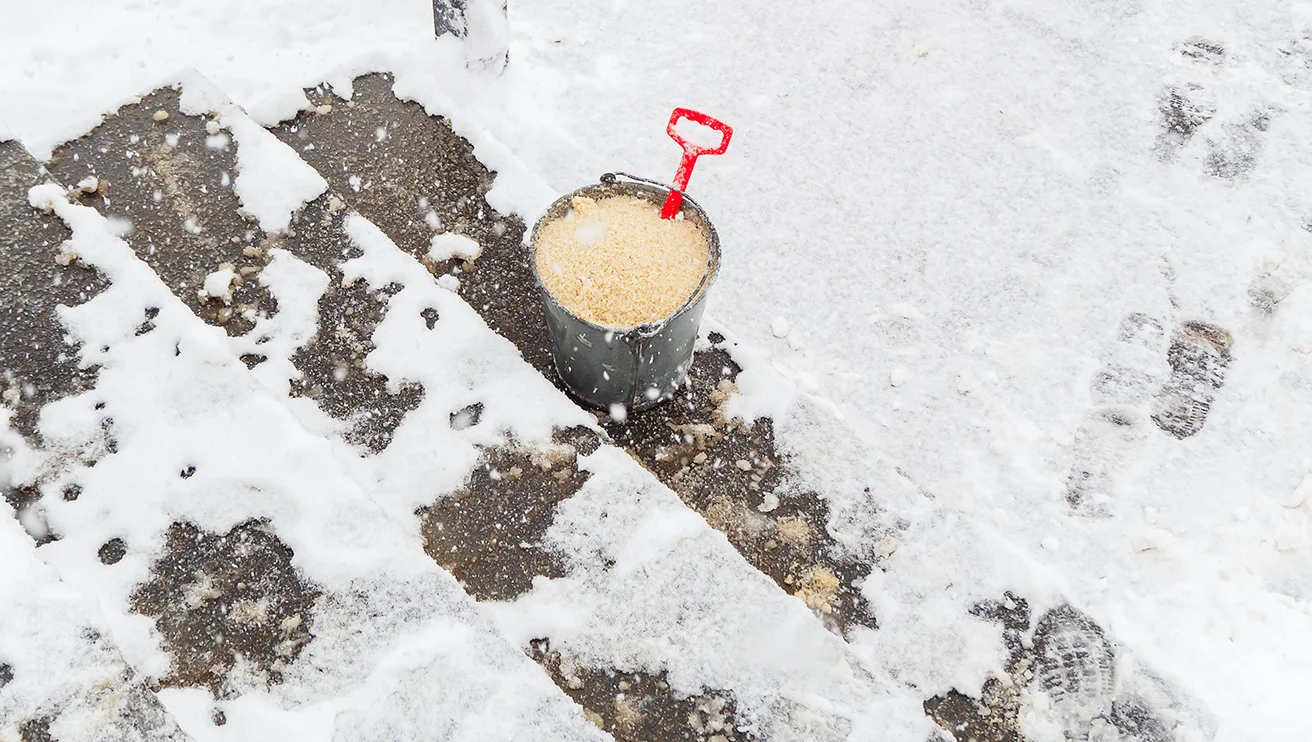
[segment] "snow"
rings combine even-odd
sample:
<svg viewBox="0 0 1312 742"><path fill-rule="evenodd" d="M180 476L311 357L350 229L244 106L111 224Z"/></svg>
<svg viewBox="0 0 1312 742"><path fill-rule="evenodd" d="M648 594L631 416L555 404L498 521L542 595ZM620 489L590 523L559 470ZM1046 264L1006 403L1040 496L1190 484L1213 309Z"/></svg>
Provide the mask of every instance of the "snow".
<svg viewBox="0 0 1312 742"><path fill-rule="evenodd" d="M290 148L260 126L240 107L227 98L221 88L195 70L188 70L176 75L177 81L172 84L180 90L180 105L184 113L191 115L215 115L206 125L207 133L206 146L212 149L224 149L230 141L221 129L228 129L238 145L237 176L233 186L246 212L256 217L263 231L274 233L287 230L293 213L302 205L327 190L327 182Z"/></svg>
<svg viewBox="0 0 1312 742"><path fill-rule="evenodd" d="M705 149L717 149L722 142L725 135L718 130L687 118L680 118L675 124L674 128L676 134L689 144Z"/></svg>
<svg viewBox="0 0 1312 742"><path fill-rule="evenodd" d="M436 262L442 262L456 258L471 262L476 260L481 255L482 249L478 242L466 236L448 232L432 235L428 257Z"/></svg>
<svg viewBox="0 0 1312 742"><path fill-rule="evenodd" d="M230 304L232 299L232 284L239 276L232 268L224 268L206 275L199 293L202 299L221 299L226 304Z"/></svg>
<svg viewBox="0 0 1312 742"><path fill-rule="evenodd" d="M787 337L789 332L789 325L785 317L777 316L771 322L771 331L774 337L782 339Z"/></svg>
<svg viewBox="0 0 1312 742"><path fill-rule="evenodd" d="M280 394L286 394L291 380L300 375L290 359L318 330L318 301L330 283L328 275L321 270L297 258L287 250L275 248L268 251L272 261L259 272L258 281L268 288L278 303L278 311L271 316L257 317L255 329L246 335L228 339L233 353L238 356L258 353L267 359L252 371L260 381Z"/></svg>
<svg viewBox="0 0 1312 742"><path fill-rule="evenodd" d="M278 140L244 114L233 112L222 116L222 125L230 129L238 144L238 173L233 184L234 191L241 200L245 210L257 218L262 229L268 232L278 232L287 229L294 211L303 204L327 190L327 182L289 147Z"/></svg>
<svg viewBox="0 0 1312 742"><path fill-rule="evenodd" d="M616 403L610 405L608 411L611 420L618 423L623 423L627 418L627 408L622 404Z"/></svg>
<svg viewBox="0 0 1312 742"><path fill-rule="evenodd" d="M905 368L895 367L889 371L889 384L894 387L898 387L905 383L909 377L909 373Z"/></svg>
<svg viewBox="0 0 1312 742"><path fill-rule="evenodd" d="M663 128L674 105L710 111L737 130L728 154L699 164L690 191L714 218L725 252L706 327L728 335L743 366L731 414L773 418L778 439L830 495L853 546L864 543L858 482L880 483L881 504L912 524L865 590L882 623L853 646L865 665L930 690L956 685L973 693L1001 660L996 628L967 615L972 602L1014 591L1041 607L1063 596L1100 621L1135 659L1211 710L1218 739L1307 737L1303 700L1312 684L1312 513L1308 501L1312 464L1312 314L1308 43L1312 14L1306 4L1132 1L1074 5L1018 0L977 4L818 2L801 11L758 3L658 4L542 0L511 7L511 62L500 79L468 61L489 52L431 39L427 4L147 2L128 8L78 1L54 15L35 2L8 7L0 45L0 117L37 157L91 128L102 114L195 65L240 105L219 118L240 147L239 197L265 229L286 229L291 211L325 186L261 129L305 107L302 88L327 80L344 93L355 72L393 69L398 94L450 119L496 176L489 202L531 220L555 197L614 169L667 178L678 157ZM389 513L424 504L415 492L456 487L486 426L446 432L443 415L479 399L497 425L539 438L559 419L586 420L529 370L477 381L477 373L500 366L465 345L513 360L513 350L484 335L471 311L358 222L351 232L366 252L349 274L372 284L403 278L369 364L424 383L431 398L403 424L378 476ZM135 460L147 467L174 453L166 421L202 441L242 414L292 432L305 422L273 413L293 369L284 361L307 336L326 275L278 255L267 279L287 314L262 386L236 382L235 343L169 309L155 322L186 351L172 362L158 339L130 339L139 317L137 293L108 291L91 310L60 312L79 333L114 341L108 354L87 342L84 361L107 364L102 394L117 394L125 453L162 440L163 450ZM1170 330L1188 319L1216 323L1235 334L1234 359L1201 433L1178 441L1153 428L1147 399L1169 375ZM547 625L605 649L596 621L561 588L545 584L523 599L540 625L498 615L498 636ZM649 530L633 514L625 531L647 539L625 554L636 570L668 544L711 540L658 491L640 504L671 515ZM1160 97L1189 86L1214 117L1184 142L1161 144ZM87 398L48 407L41 424L61 447L97 433L99 419ZM1098 516L1072 512L1064 492L1073 469L1097 466L1108 474ZM165 521L146 507L180 507L147 487L141 506L87 532L104 535L112 522L150 543ZM157 667L160 655L142 627L117 619L114 635L134 669ZM301 723L271 701L241 701L229 724ZM722 670L698 665L698 677L763 687L745 658L732 654ZM122 605L126 577L103 584L95 564L76 580L111 607ZM142 272L118 260L113 280L162 303L171 299ZM1163 335L1118 340L1117 327L1134 311L1159 319ZM168 706L196 730L209 716L192 695L167 690ZM396 668L348 703L399 703ZM1118 439L1096 420L1106 406L1132 411L1133 434ZM1226 47L1219 61L1183 55L1180 44L1200 34ZM207 403L172 411L143 392L153 380L180 403L201 390ZM552 537L619 550L620 534L571 533L563 524ZM245 500L226 511L187 511L218 526L264 506ZM86 568L64 542L44 548L66 577ZM71 248L84 260L101 261L111 236L88 242L78 230ZM400 463L449 444L433 478ZM414 310L433 301L446 335L430 336ZM1090 386L1107 371L1127 400L1100 400ZM825 434L836 416L861 433L860 446ZM224 379L215 391L181 385L182 373ZM1280 299L1271 315L1252 307L1253 286ZM608 584L583 586L588 602L611 596L631 594ZM823 475L835 451L847 451L854 470ZM447 644L420 632L418 659ZM77 516L61 505L48 515L57 529ZM340 567L303 540L306 560ZM45 189L33 203L61 204L63 191ZM190 106L208 112L228 105L220 95ZM509 393L523 383L536 390L529 405ZM78 472L109 488L111 479L98 469ZM231 398L264 400L225 413Z"/></svg>

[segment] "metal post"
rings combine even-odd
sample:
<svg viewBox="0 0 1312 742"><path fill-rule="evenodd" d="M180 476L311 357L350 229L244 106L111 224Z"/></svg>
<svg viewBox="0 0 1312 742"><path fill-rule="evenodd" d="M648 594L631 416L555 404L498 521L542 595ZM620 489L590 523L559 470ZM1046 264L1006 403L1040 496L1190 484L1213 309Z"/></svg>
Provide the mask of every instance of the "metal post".
<svg viewBox="0 0 1312 742"><path fill-rule="evenodd" d="M435 36L439 38L446 34L451 34L459 38L465 38L467 31L466 8L467 0L433 0L433 9Z"/></svg>
<svg viewBox="0 0 1312 742"><path fill-rule="evenodd" d="M433 12L435 37L440 38L448 34L462 40L466 49L467 66L494 70L499 74L509 62L509 29L507 0L433 0Z"/></svg>

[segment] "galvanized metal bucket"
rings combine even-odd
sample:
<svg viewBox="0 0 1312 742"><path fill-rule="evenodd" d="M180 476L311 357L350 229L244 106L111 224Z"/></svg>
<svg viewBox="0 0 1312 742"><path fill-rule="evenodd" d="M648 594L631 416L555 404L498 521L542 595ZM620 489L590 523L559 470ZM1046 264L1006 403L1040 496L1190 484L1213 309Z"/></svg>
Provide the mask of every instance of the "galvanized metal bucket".
<svg viewBox="0 0 1312 742"><path fill-rule="evenodd" d="M617 404L626 411L647 409L673 396L686 379L709 288L718 274L720 251L718 236L704 210L685 194L680 211L682 218L700 226L710 245L707 269L698 287L677 310L664 319L625 330L604 327L578 317L554 299L543 284L536 265L537 234L542 225L565 216L575 195L596 199L625 195L649 200L659 210L673 188L623 173L606 173L599 184L583 187L558 199L535 223L530 240L530 263L543 298L552 356L557 372L573 395L588 405L614 412ZM619 181L617 175L639 182Z"/></svg>

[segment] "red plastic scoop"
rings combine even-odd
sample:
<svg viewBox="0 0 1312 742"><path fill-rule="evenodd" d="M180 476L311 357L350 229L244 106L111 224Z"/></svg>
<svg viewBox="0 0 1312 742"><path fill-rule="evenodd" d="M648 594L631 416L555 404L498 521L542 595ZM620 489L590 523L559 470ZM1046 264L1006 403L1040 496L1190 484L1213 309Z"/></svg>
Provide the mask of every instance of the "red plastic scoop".
<svg viewBox="0 0 1312 742"><path fill-rule="evenodd" d="M683 198L681 191L686 191L694 167L698 157L704 155L720 155L726 151L732 135L732 127L705 114L685 108L675 108L667 126L667 134L684 149L679 167L674 179L674 186L677 190L670 193L662 209L661 219L673 219L678 212ZM723 136L718 146L711 149L686 140L675 130L678 121L685 118L720 132Z"/></svg>

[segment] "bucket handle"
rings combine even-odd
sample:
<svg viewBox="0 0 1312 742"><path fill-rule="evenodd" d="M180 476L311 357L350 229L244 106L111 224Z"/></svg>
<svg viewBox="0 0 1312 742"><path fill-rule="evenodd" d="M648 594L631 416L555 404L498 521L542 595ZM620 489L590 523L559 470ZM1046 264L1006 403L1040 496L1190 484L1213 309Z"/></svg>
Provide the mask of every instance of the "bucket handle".
<svg viewBox="0 0 1312 742"><path fill-rule="evenodd" d="M660 187L672 192L676 192L685 198L688 198L687 194L683 191L669 184L656 180L633 175L622 171L603 173L598 180L603 184L610 185L617 183L617 176L622 176L628 179L635 181Z"/></svg>

